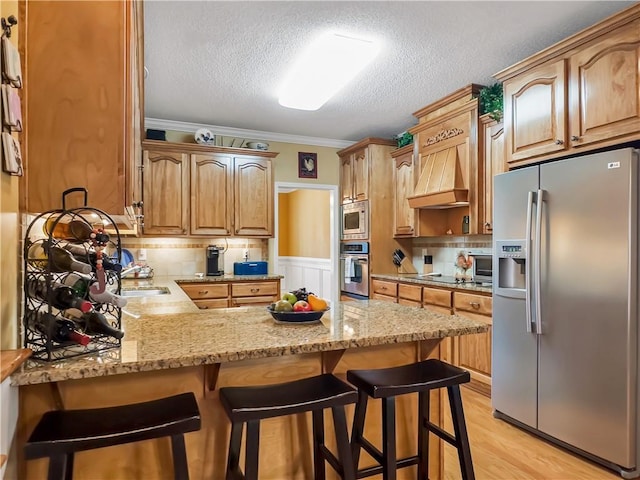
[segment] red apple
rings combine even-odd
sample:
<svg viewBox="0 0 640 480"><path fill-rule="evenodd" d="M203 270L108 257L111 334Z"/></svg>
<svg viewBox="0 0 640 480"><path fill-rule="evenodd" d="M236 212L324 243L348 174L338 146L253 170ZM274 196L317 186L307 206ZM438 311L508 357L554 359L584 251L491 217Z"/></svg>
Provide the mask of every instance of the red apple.
<svg viewBox="0 0 640 480"><path fill-rule="evenodd" d="M304 312L311 311L311 306L306 301L302 300L295 302L293 306L293 311L296 312Z"/></svg>

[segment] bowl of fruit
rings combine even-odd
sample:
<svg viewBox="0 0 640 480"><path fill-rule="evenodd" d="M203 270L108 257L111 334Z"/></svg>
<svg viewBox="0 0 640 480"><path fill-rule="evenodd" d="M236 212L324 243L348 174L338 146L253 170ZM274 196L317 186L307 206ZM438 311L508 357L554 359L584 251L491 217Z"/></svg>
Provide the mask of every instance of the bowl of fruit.
<svg viewBox="0 0 640 480"><path fill-rule="evenodd" d="M294 291L284 293L281 300L270 305L267 309L277 323L315 323L319 322L324 313L330 309L326 300L316 296L313 292L307 292L305 288L301 288Z"/></svg>

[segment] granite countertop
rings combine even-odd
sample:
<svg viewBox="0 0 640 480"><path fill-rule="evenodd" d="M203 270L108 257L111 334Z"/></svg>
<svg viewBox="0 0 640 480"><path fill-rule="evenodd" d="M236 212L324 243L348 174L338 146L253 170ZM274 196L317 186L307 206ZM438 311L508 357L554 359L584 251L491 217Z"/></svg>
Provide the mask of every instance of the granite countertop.
<svg viewBox="0 0 640 480"><path fill-rule="evenodd" d="M371 278L384 280L397 281L447 289L463 291L468 291L492 294L492 287L488 285L469 283L449 284L428 279L430 278L419 274L371 274Z"/></svg>
<svg viewBox="0 0 640 480"><path fill-rule="evenodd" d="M357 301L335 302L322 318L320 323L303 325L277 324L263 306L199 310L176 283L184 279L177 277L156 278L147 280L135 280L135 284L169 287L171 295L130 298L122 316L122 322L125 333L121 348L50 363L29 360L10 377L12 385L25 385L137 372L202 365L254 358L263 358L440 338L489 331L486 324L456 315L444 315L426 310L380 301Z"/></svg>

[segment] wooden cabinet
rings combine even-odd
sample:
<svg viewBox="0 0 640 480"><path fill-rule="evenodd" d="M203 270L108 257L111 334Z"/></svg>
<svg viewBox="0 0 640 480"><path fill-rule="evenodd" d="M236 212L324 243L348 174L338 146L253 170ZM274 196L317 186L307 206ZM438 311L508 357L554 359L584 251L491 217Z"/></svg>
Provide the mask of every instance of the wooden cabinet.
<svg viewBox="0 0 640 480"><path fill-rule="evenodd" d="M210 147L193 144L179 144L155 141L143 141L145 234L166 235L189 235L267 237L273 236L273 203L274 196L271 159L278 153L250 151L217 147ZM174 191L181 183L180 194Z"/></svg>
<svg viewBox="0 0 640 480"><path fill-rule="evenodd" d="M419 220L419 210L410 207L407 198L413 195L415 183L415 169L413 151L413 145L409 145L391 152L394 164L393 176L394 190L394 228L393 233L394 237L412 237L416 235L416 230Z"/></svg>
<svg viewBox="0 0 640 480"><path fill-rule="evenodd" d="M503 173L508 169L505 158L504 133L504 129L503 124L495 121L486 114L480 117L480 122L481 128L480 132L482 149L480 162L483 167L484 173L483 191L480 193L482 200L479 211L483 219L481 229L481 233L488 234L492 234L493 218L493 179L496 174Z"/></svg>
<svg viewBox="0 0 640 480"><path fill-rule="evenodd" d="M349 203L368 199L368 190L369 170L368 151L366 147L341 157L341 189L342 203Z"/></svg>
<svg viewBox="0 0 640 480"><path fill-rule="evenodd" d="M135 168L139 166L141 119L141 35L142 2L24 2L24 26L20 27L21 43L28 54L24 57L24 84L23 96L25 129L22 134L22 145L25 163L23 186L25 209L29 212L40 212L61 207L61 195L64 190L75 187L86 187L89 205L112 215L125 215L125 207L140 199L136 198ZM67 208L83 206L83 196L68 198Z"/></svg>
<svg viewBox="0 0 640 480"><path fill-rule="evenodd" d="M223 281L207 283L183 283L179 285L200 309L205 309L263 305L268 305L280 299L280 279L254 281L248 280L223 282Z"/></svg>
<svg viewBox="0 0 640 480"><path fill-rule="evenodd" d="M398 286L398 303L404 305L409 306L422 307L423 287L419 285L407 284L400 283Z"/></svg>
<svg viewBox="0 0 640 480"><path fill-rule="evenodd" d="M611 146L640 139L640 25L640 3L629 8L497 74L496 78L504 82L504 111L506 155L509 166L513 167Z"/></svg>
<svg viewBox="0 0 640 480"><path fill-rule="evenodd" d="M491 362L492 334L490 330L485 333L460 336L454 338L452 359L455 364L470 371L472 379L472 384L485 393L490 392L491 380ZM455 291L453 295L453 301L454 313L491 325L492 321L492 297L463 292Z"/></svg>
<svg viewBox="0 0 640 480"><path fill-rule="evenodd" d="M189 158L187 154L169 150L158 149L156 150L145 150L143 156L143 164L144 178L143 187L144 209L145 214L143 228L144 233L150 235L184 235L188 233L189 174Z"/></svg>
<svg viewBox="0 0 640 480"><path fill-rule="evenodd" d="M379 300L388 301L394 303L398 302L397 296L398 290L398 283L396 282L386 280L372 279L371 283L372 289L372 293L371 298L375 300Z"/></svg>

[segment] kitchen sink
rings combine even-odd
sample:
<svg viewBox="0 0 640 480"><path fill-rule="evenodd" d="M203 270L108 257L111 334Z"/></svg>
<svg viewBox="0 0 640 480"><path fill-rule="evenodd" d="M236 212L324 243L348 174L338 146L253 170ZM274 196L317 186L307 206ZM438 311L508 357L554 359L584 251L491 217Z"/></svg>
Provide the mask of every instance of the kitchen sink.
<svg viewBox="0 0 640 480"><path fill-rule="evenodd" d="M123 288L121 291L121 295L127 297L142 297L162 295L171 294L169 287L132 287L130 288Z"/></svg>

